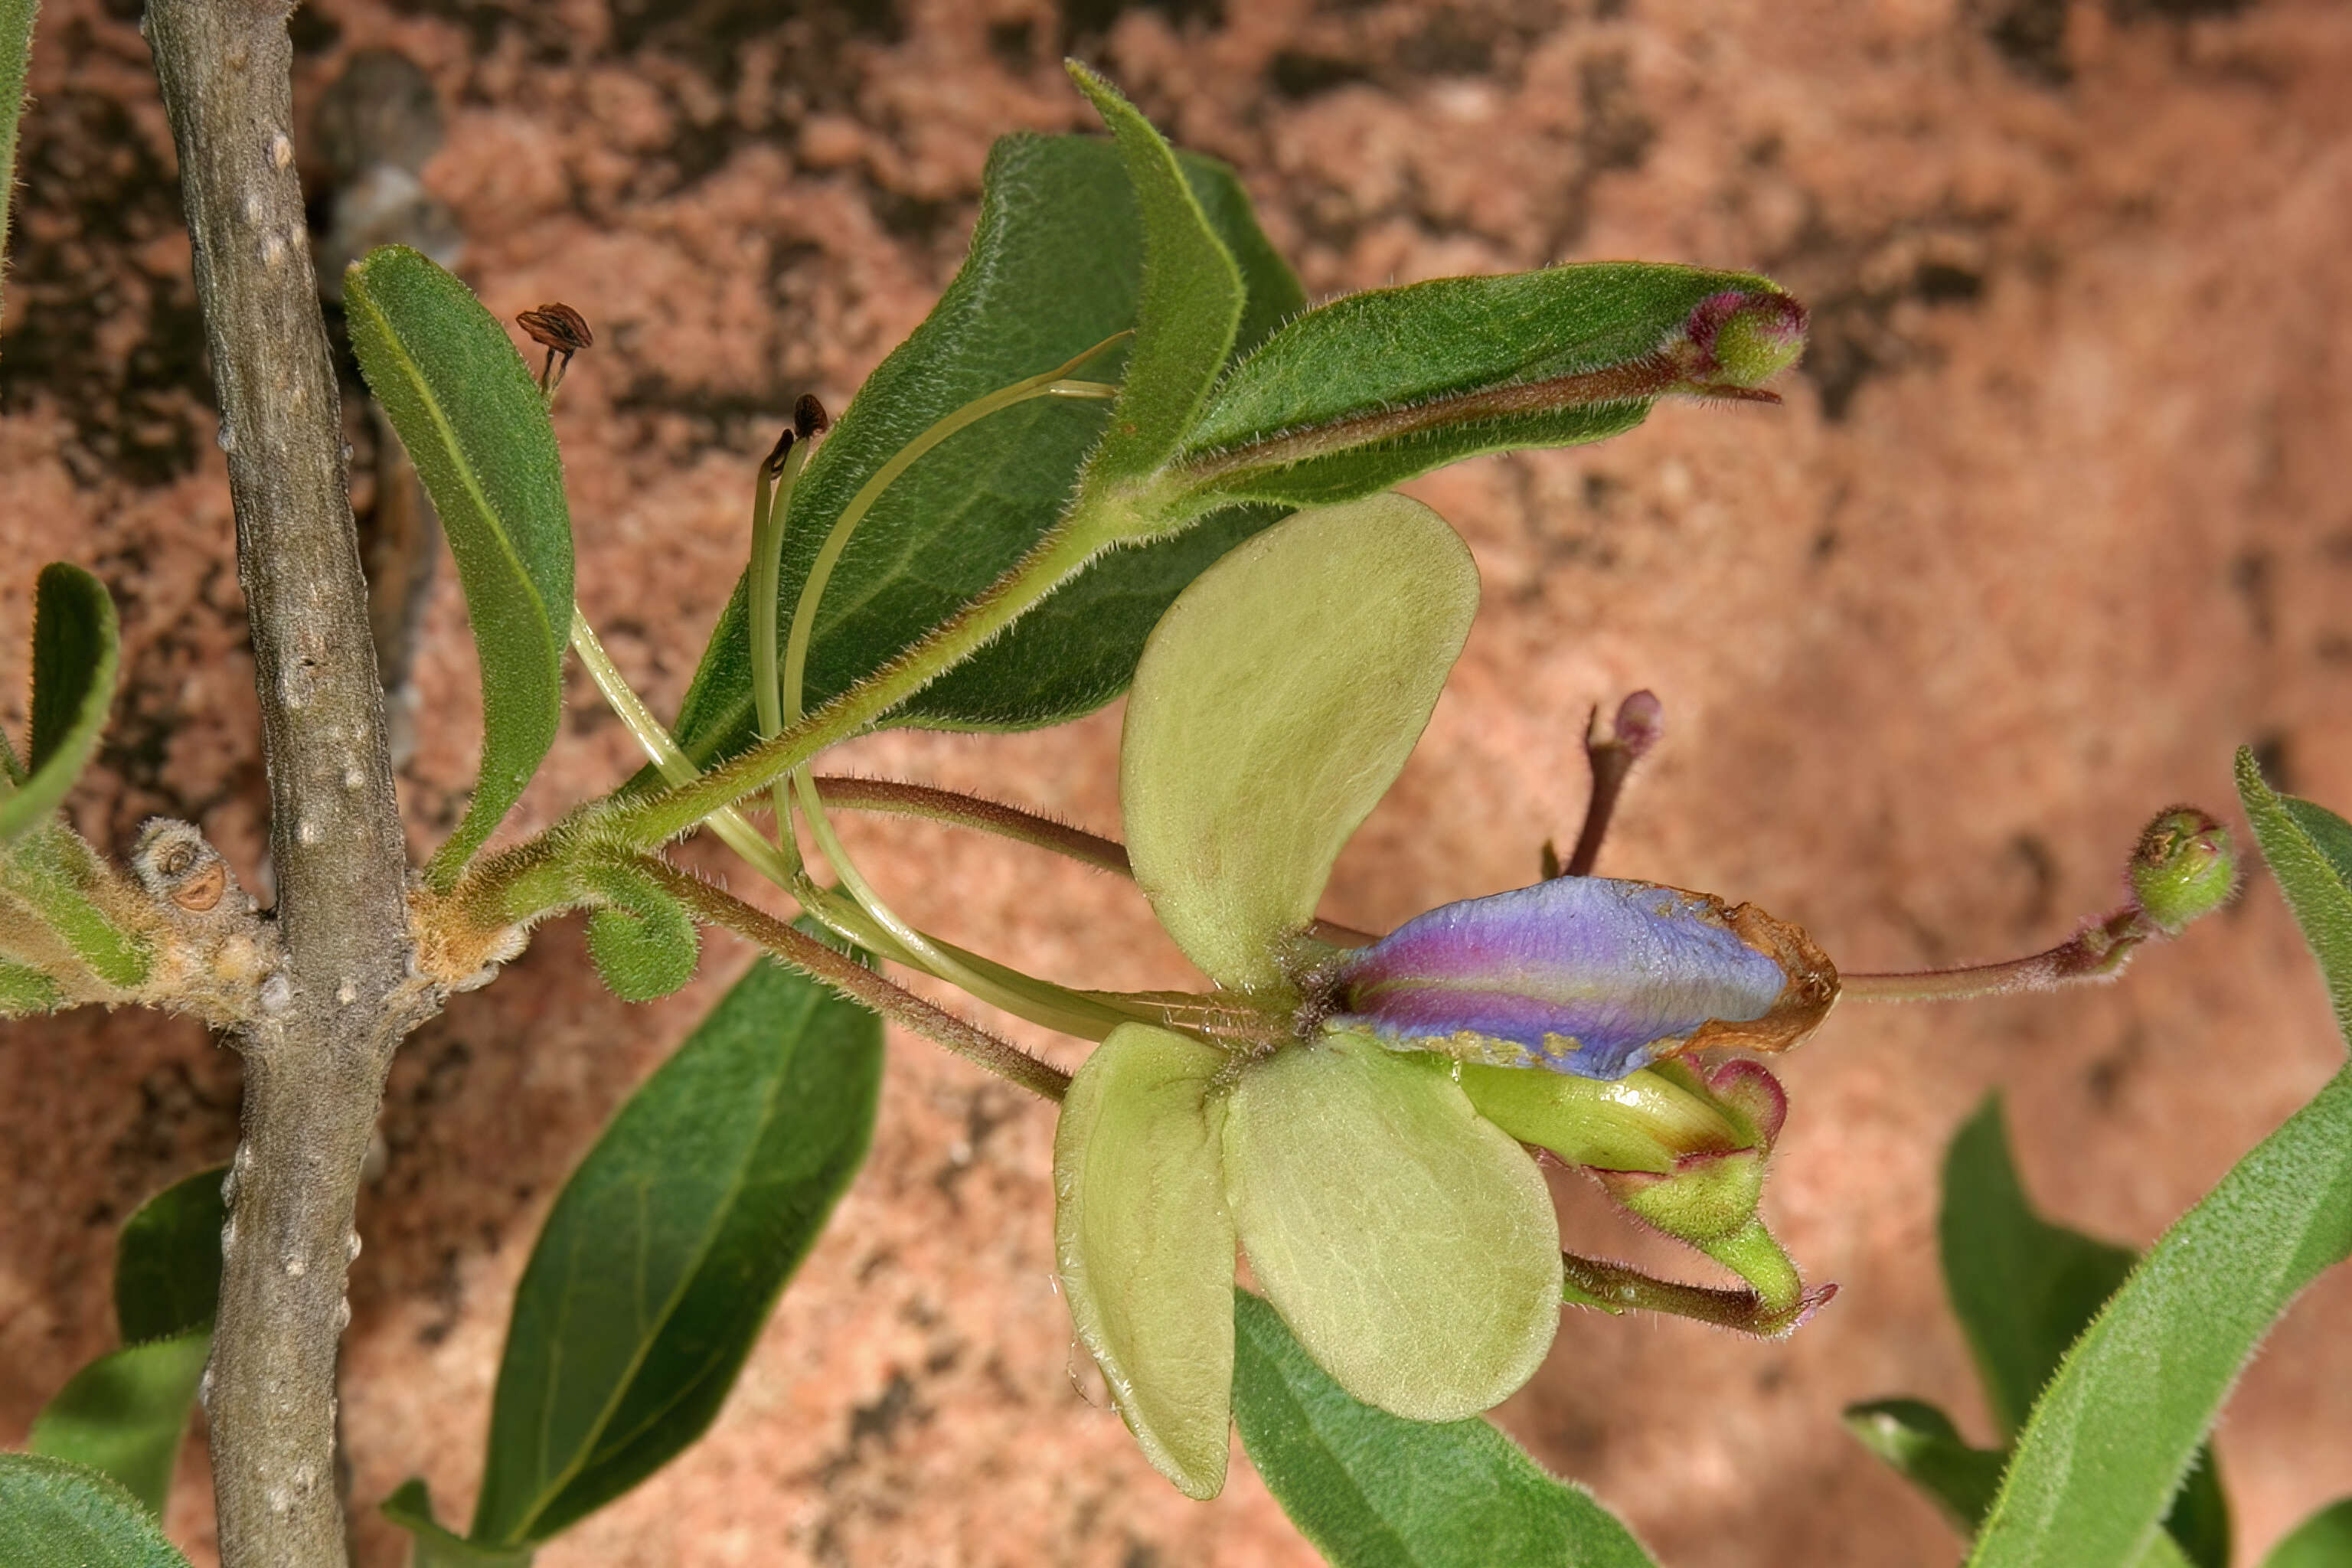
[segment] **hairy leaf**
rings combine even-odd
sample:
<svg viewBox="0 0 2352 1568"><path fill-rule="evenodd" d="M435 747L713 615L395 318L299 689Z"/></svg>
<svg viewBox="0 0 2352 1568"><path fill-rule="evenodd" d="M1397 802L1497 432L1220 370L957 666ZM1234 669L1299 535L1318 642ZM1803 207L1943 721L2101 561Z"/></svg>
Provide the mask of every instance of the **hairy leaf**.
<svg viewBox="0 0 2352 1568"><path fill-rule="evenodd" d="M1515 1444L1481 1417L1434 1425L1405 1420L1352 1399L1307 1355L1267 1301L1236 1291L1235 1417L1250 1459L1295 1524L1336 1568L1654 1568L1652 1560L1632 1535L1585 1490L1547 1475Z"/></svg>
<svg viewBox="0 0 2352 1568"><path fill-rule="evenodd" d="M2325 977L2340 1027L2352 1041L2352 825L2322 806L2270 790L2251 752L2242 749L2236 762L2240 793L2265 860L2289 902Z"/></svg>
<svg viewBox="0 0 2352 1568"><path fill-rule="evenodd" d="M2007 1458L2006 1450L1975 1448L1965 1442L1948 1417L1937 1406L1912 1399L1897 1398L1849 1405L1842 1415L1844 1426L1864 1447L1911 1482L1943 1511L1964 1537L1971 1536L1996 1497Z"/></svg>
<svg viewBox="0 0 2352 1568"><path fill-rule="evenodd" d="M0 0L0 179L7 182L0 189L13 197L21 110L25 105L27 65L37 9L37 0ZM11 200L0 199L0 250L5 250L9 233Z"/></svg>
<svg viewBox="0 0 2352 1568"><path fill-rule="evenodd" d="M2157 1244L2069 1354L2025 1426L2004 1489L1969 1560L1974 1568L2104 1568L2129 1563L2143 1550L2194 1459L2198 1445L2259 1340L2304 1285L2352 1250L2352 1069L2347 1069L2238 1165Z"/></svg>
<svg viewBox="0 0 2352 1568"><path fill-rule="evenodd" d="M789 503L779 614L788 620L816 551L850 499L890 458L947 415L1136 326L1146 251L1141 210L1117 149L1099 138L1003 137L992 149L968 258L928 319L877 368L811 459ZM1045 532L1069 503L1082 462L1106 429L1108 405L1044 397L1004 410L950 437L883 493L847 547L817 614L804 693L810 709L849 687L979 594ZM1124 689L1146 635L1173 595L1229 547L1281 514L1271 508L1229 508L1178 536L1103 556L979 654L919 693L893 721L951 729L1022 729L1062 721L1099 706ZM1176 159L1193 197L1242 270L1248 293L1234 352L1245 353L1305 302L1297 282L1264 238L1230 168L1182 153ZM746 595L740 583L705 653L675 728L679 745L702 767L748 747L754 735ZM1127 351L1121 345L1086 363L1079 376L1116 381Z"/></svg>
<svg viewBox="0 0 2352 1568"><path fill-rule="evenodd" d="M646 1002L671 994L691 981L698 965L700 933L691 918L675 898L624 866L593 867L585 874L592 886L611 903L589 914L586 945L600 977L614 994L626 1001Z"/></svg>
<svg viewBox="0 0 2352 1568"><path fill-rule="evenodd" d="M116 1480L150 1513L160 1517L211 1345L211 1329L208 1323L170 1338L124 1346L85 1365L36 1415L27 1442L32 1452L89 1467Z"/></svg>
<svg viewBox="0 0 2352 1568"><path fill-rule="evenodd" d="M1943 1272L1952 1304L1971 1348L1994 1415L2005 1438L2017 1432L2064 1354L2132 1268L2135 1253L2043 1220L2028 1203L2012 1161L2002 1107L1997 1096L1989 1098L1956 1135L1946 1157L1938 1228Z"/></svg>
<svg viewBox="0 0 2352 1568"><path fill-rule="evenodd" d="M2004 1440L2013 1437L2073 1345L2132 1269L2137 1254L2044 1220L2029 1204L2014 1164L2000 1100L1993 1095L1955 1136L1945 1163L1939 1227L1944 1278ZM2211 1448L2201 1447L2167 1518L2168 1529L2197 1568L2228 1568L2231 1519Z"/></svg>
<svg viewBox="0 0 2352 1568"><path fill-rule="evenodd" d="M0 1453L0 1561L12 1568L188 1568L187 1560L169 1542L134 1498L103 1474L60 1459L33 1455Z"/></svg>
<svg viewBox="0 0 2352 1568"><path fill-rule="evenodd" d="M60 806L100 742L115 689L120 664L120 637L115 608L104 585L87 571L66 562L46 566L37 579L33 638L33 680L27 777L0 802L0 846L14 841Z"/></svg>
<svg viewBox="0 0 2352 1568"><path fill-rule="evenodd" d="M867 1149L878 1091L882 1034L875 1016L763 958L622 1109L557 1198L519 1288L493 1406L487 1471L470 1537L502 1547L542 1541L634 1487L698 1438L716 1415L785 1282L814 1240Z"/></svg>
<svg viewBox="0 0 2352 1568"><path fill-rule="evenodd" d="M380 1512L412 1536L410 1568L523 1568L532 1560L533 1549L528 1546L485 1546L455 1534L437 1521L425 1481L412 1477L380 1505Z"/></svg>
<svg viewBox="0 0 2352 1568"><path fill-rule="evenodd" d="M215 1314L221 1266L221 1234L227 1215L222 1191L226 1166L215 1166L185 1178L147 1200L125 1223L118 1239L114 1294L120 1332L126 1342L165 1338L210 1322Z"/></svg>
<svg viewBox="0 0 2352 1568"><path fill-rule="evenodd" d="M1477 453L1594 441L1637 426L1661 394L1697 389L1680 377L1699 361L1668 352L1688 342L1704 305L1736 298L1769 311L1797 310L1765 278L1662 264L1606 261L1490 278L1450 279L1344 297L1292 321L1224 378L1187 435L1176 463L1192 495L1305 505L1345 501Z"/></svg>
<svg viewBox="0 0 2352 1568"><path fill-rule="evenodd" d="M573 548L561 462L543 397L506 331L460 280L415 249L387 246L373 251L346 275L345 298L352 344L371 389L391 419L435 503L458 569L478 653L484 712L482 760L475 795L464 818L427 867L428 879L446 889L520 795L553 741L561 716L562 658L568 643L573 593Z"/></svg>
<svg viewBox="0 0 2352 1568"><path fill-rule="evenodd" d="M2263 1568L2345 1568L2352 1563L2352 1498L2333 1504L2310 1517L2273 1548L2263 1563Z"/></svg>
<svg viewBox="0 0 2352 1568"><path fill-rule="evenodd" d="M1068 73L1094 104L1114 138L1141 210L1144 258L1136 334L1128 360L1126 384L1112 409L1110 427L1087 464L1088 489L1141 479L1174 450L1231 352L1243 310L1244 289L1238 268L1210 226L1166 140L1109 83L1073 60Z"/></svg>

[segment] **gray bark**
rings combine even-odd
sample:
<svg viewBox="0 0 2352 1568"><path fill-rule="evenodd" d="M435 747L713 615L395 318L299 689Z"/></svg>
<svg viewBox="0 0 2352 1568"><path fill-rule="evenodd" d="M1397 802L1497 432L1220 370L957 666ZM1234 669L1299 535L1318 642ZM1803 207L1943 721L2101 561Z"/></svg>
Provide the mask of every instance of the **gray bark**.
<svg viewBox="0 0 2352 1568"><path fill-rule="evenodd" d="M213 1360L205 1380L224 1568L310 1568L346 1561L334 1473L335 1376L357 1188L393 1048L436 1001L410 977L404 837L396 809L362 577L347 493L339 405L293 159L288 6L275 0L152 0L145 25L174 135L234 500L240 574L251 618L272 809L272 844L286 966L264 991L263 1015L238 1035L247 1079Z"/></svg>

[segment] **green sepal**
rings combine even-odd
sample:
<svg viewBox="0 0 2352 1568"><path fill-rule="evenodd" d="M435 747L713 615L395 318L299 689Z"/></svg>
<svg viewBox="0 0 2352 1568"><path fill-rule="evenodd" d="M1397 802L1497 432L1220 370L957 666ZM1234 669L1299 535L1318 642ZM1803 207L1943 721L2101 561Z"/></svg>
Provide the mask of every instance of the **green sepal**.
<svg viewBox="0 0 2352 1568"><path fill-rule="evenodd" d="M573 590L573 545L560 457L544 398L508 333L461 280L416 250L391 245L374 249L345 275L344 296L352 345L369 385L398 433L436 508L458 570L478 655L483 708L482 759L475 795L463 819L426 866L427 882L445 891L519 798L554 740L562 712L562 661L569 641Z"/></svg>
<svg viewBox="0 0 2352 1568"><path fill-rule="evenodd" d="M1226 1053L1164 1029L1132 1023L1115 1029L1076 1072L1062 1106L1055 1144L1055 1237L1060 1279L1080 1338L1099 1364L1117 1406L1150 1463L1188 1496L1206 1500L1220 1492L1225 1477L1234 1352L1233 1290L1236 1230L1224 1196L1222 1160L1223 1102L1211 1083L1233 1060Z"/></svg>
<svg viewBox="0 0 2352 1568"><path fill-rule="evenodd" d="M1120 801L1133 872L1163 927L1194 963L1223 986L1258 991L1286 984L1286 945L1309 922L1339 851L1392 783L1424 727L1476 610L1479 580L1466 546L1433 510L1401 496L1388 495L1296 515L1244 543L1193 582L1162 617L1145 647L1127 710L1120 761Z"/></svg>
<svg viewBox="0 0 2352 1568"><path fill-rule="evenodd" d="M116 688L120 668L120 632L115 608L103 583L80 567L56 562L44 568L37 582L32 654L33 679L27 775L0 804L0 847L16 841L60 806L100 742Z"/></svg>
<svg viewBox="0 0 2352 1568"><path fill-rule="evenodd" d="M1549 1150L1570 1164L1622 1173L1670 1173L1683 1156L1749 1148L1759 1141L1758 1131L1742 1111L1711 1093L1696 1076L1667 1067L1645 1068L1617 1080L1591 1079L1563 1073L1461 1064L1430 1055L1430 1070L1451 1070L1481 1114L1523 1142Z"/></svg>
<svg viewBox="0 0 2352 1568"><path fill-rule="evenodd" d="M1449 1422L1491 1408L1526 1383L1550 1347L1563 1289L1558 1228L1549 1192L1534 1162L1516 1142L1480 1116L1449 1079L1420 1070L1371 1042L1338 1036L1318 1045L1287 1047L1243 1070L1227 1103L1223 1144L1228 1199L1250 1267L1286 1322L1319 1364L1355 1397L1409 1419Z"/></svg>

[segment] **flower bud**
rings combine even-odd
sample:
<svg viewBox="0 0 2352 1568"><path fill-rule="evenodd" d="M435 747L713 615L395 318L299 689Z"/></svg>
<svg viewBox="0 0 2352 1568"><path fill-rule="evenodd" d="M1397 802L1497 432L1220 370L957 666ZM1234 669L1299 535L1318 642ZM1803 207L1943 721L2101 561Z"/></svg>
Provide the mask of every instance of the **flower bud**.
<svg viewBox="0 0 2352 1568"><path fill-rule="evenodd" d="M1585 877L1565 877L1429 911L1340 961L1333 978L1334 1027L1366 1029L1394 1048L1432 1051L1466 1062L1509 1068L1538 1067L1590 1079L1617 1079L1660 1058L1714 1046L1777 1052L1800 1041L1821 1021L1838 994L1835 970L1805 933L1752 907L1646 883Z"/></svg>
<svg viewBox="0 0 2352 1568"><path fill-rule="evenodd" d="M1794 365L1804 353L1809 321L1804 307L1794 299L1778 292L1734 289L1713 294L1694 308L1685 326L1683 353L1691 360L1685 374L1694 383L1727 389L1755 390Z"/></svg>
<svg viewBox="0 0 2352 1568"><path fill-rule="evenodd" d="M2235 889L2236 859L2230 834L2221 823L2197 807L2182 805L2167 810L2147 826L2133 855L2128 874L2132 893L2143 913L2168 936L2177 934L2189 923L2225 903Z"/></svg>

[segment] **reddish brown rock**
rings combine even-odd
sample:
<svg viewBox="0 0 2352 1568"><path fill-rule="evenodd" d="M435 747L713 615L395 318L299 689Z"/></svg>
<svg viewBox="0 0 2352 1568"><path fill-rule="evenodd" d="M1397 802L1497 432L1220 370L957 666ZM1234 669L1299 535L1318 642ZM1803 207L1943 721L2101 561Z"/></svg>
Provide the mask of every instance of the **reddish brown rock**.
<svg viewBox="0 0 2352 1568"><path fill-rule="evenodd" d="M465 229L469 278L501 316L560 299L594 324L560 404L587 612L658 710L673 710L740 562L751 469L803 390L838 410L954 268L991 136L1087 123L1053 62L1066 48L1104 65L1180 141L1234 161L1312 291L1618 255L1769 269L1813 307L1816 346L1782 409L1673 407L1605 447L1474 462L1414 486L1468 535L1486 577L1486 612L1422 751L1340 866L1328 912L1367 927L1521 881L1580 809L1583 715L1640 685L1664 699L1670 738L1636 777L1602 868L1756 902L1801 922L1846 969L1999 957L2056 941L2111 901L2139 824L2177 797L2227 807L2231 749L2254 742L2293 788L2352 805L2352 521L2340 475L2352 408L2352 12L2321 0L1738 5L1717 0L1458 0L1455 4L1062 0L639 4L335 0L298 16L306 103L359 47L404 49L441 89L450 134L424 177ZM1765 1209L1834 1305L1789 1343L1759 1346L1688 1325L1577 1316L1502 1424L1623 1513L1674 1568L1937 1561L1952 1549L1934 1514L1838 1430L1843 1403L1900 1391L1938 1399L1990 1436L1934 1268L1935 1177L1945 1139L1982 1092L2005 1088L2031 1188L2070 1224L2144 1244L2336 1069L2343 1049L2276 892L2258 879L2240 905L2101 990L1956 1007L1843 1010L1780 1070L1793 1101ZM875 1157L785 1300L712 1436L659 1479L542 1553L563 1563L1306 1563L1313 1559L1245 1468L1218 1503L1187 1504L1150 1473L1087 1381L1049 1276L1049 1112L910 1039L896 1039ZM118 849L150 812L199 820L250 887L268 887L249 666L160 111L127 5L57 0L45 11L0 370L0 623L15 692L33 573L58 555L100 571L123 605L129 689L78 819ZM493 989L462 997L404 1048L386 1103L383 1164L364 1194L344 1407L364 1562L399 1560L373 1503L415 1472L459 1515L470 1498L508 1298L549 1199L585 1142L744 960L723 942L689 994L647 1008L611 1001L559 925ZM113 1227L144 1194L232 1147L236 1064L186 1023L80 1015L9 1026L0 1044L0 1441L13 1442L73 1365L103 1349ZM1127 888L991 843L871 820L852 839L905 912L991 952L1089 984L1183 984L1185 972ZM2219 1443L2250 1559L2307 1510L2352 1489L2352 1277L2339 1269L2294 1310L2231 1405ZM1029 738L887 735L851 748L857 767L977 787L1112 830L1117 713ZM475 679L453 580L442 574L419 649L422 741L403 782L419 851L451 824L478 746ZM636 764L583 681L565 735L509 832L533 828ZM1703 1270L1564 1185L1571 1244L1700 1279ZM210 1503L192 1446L169 1524L206 1562Z"/></svg>

